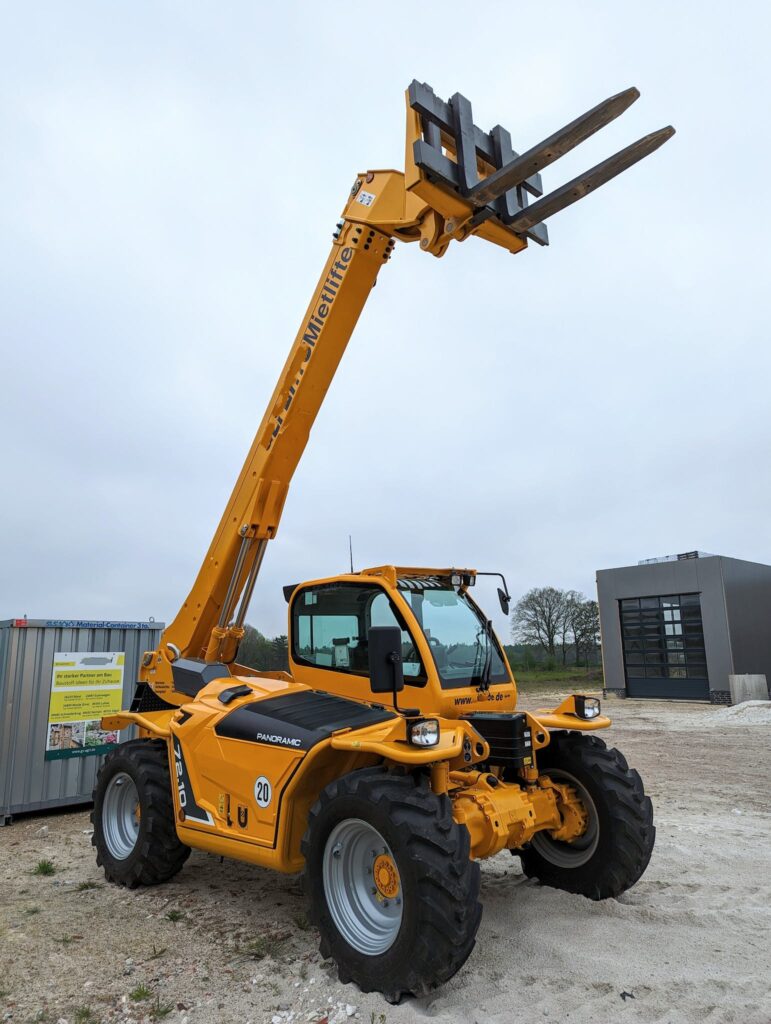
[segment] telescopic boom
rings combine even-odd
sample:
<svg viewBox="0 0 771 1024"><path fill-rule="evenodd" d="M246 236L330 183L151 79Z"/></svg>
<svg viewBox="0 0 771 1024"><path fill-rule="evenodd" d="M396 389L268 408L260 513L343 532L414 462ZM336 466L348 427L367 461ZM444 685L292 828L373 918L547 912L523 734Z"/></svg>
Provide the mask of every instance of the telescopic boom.
<svg viewBox="0 0 771 1024"><path fill-rule="evenodd" d="M268 542L275 537L291 480L307 443L310 431L382 265L390 258L396 240L419 243L420 249L440 258L451 243L475 235L517 254L531 241L549 244L544 220L586 195L653 151L675 133L671 126L649 135L543 198L540 172L619 115L640 95L633 87L605 101L520 156L512 149L510 134L499 125L486 134L473 123L471 103L458 92L445 103L427 85L413 82L407 91L407 141L404 173L392 170L369 171L357 177L333 236L332 248L277 385L194 584L180 611L165 631L158 649L144 654L140 676L162 700L179 705L190 699L180 687L189 660L216 664L219 677L235 662L248 607Z"/></svg>

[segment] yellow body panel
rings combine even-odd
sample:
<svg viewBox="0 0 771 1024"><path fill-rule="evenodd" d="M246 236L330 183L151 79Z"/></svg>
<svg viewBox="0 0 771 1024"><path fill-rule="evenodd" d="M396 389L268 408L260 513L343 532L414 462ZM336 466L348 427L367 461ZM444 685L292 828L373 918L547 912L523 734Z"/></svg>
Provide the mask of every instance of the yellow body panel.
<svg viewBox="0 0 771 1024"><path fill-rule="evenodd" d="M456 820L470 830L472 857L482 857L522 845L539 829L568 829L567 835L580 834L581 820L566 818L570 797L539 779L535 766L525 779L507 783L473 768L489 756L489 746L470 723L454 717L440 718L440 743L427 749L407 743L405 718L395 715L386 721L354 729L345 725L307 751L219 735L215 727L231 713L246 706L259 710L260 700L311 692L311 688L282 673L227 677L210 683L180 709L155 712L125 712L104 720L105 727L119 729L135 724L144 736L167 739L178 835L183 842L193 847L287 872L298 871L304 866L300 846L311 806L328 783L356 769L378 764L399 764L410 770L430 769L435 790L449 794ZM547 719L555 717L572 729L589 725L566 713L537 717L527 714L535 754L549 743ZM248 685L249 693L223 705L219 693L239 684Z"/></svg>

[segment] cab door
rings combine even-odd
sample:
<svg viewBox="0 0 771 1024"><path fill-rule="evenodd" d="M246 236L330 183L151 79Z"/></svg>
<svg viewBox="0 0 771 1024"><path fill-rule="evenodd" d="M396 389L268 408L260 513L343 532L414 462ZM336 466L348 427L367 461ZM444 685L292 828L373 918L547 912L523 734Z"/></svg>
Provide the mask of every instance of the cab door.
<svg viewBox="0 0 771 1024"><path fill-rule="evenodd" d="M383 587L374 582L356 582L340 580L308 585L295 593L290 612L290 670L295 680L314 688L365 701L372 701L369 680L368 630L373 626L397 626L402 632L402 651L405 691L402 701L406 706L419 707L427 682L426 668L417 643L410 632L405 618Z"/></svg>

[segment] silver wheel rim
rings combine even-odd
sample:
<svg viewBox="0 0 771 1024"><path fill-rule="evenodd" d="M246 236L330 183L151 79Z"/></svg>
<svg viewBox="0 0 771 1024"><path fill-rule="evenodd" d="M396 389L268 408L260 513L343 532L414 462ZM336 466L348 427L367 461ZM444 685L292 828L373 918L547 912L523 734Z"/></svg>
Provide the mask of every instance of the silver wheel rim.
<svg viewBox="0 0 771 1024"><path fill-rule="evenodd" d="M365 821L358 819L345 819L334 828L327 839L323 856L323 883L326 902L335 925L346 942L360 953L372 956L382 954L394 944L401 926L403 910L401 882L397 872L398 894L388 899L375 883L375 866L379 858L388 858L396 870L396 864L392 852L379 832Z"/></svg>
<svg viewBox="0 0 771 1024"><path fill-rule="evenodd" d="M105 792L102 811L102 829L106 845L111 855L117 860L125 860L133 851L137 842L140 828L138 791L133 779L126 772L119 772L109 782Z"/></svg>
<svg viewBox="0 0 771 1024"><path fill-rule="evenodd" d="M547 831L536 832L531 841L531 846L549 863L560 868L571 869L581 867L589 861L596 851L600 833L598 816L595 804L587 790L577 778L562 770L554 769L544 773L557 781L564 780L575 788L587 814L588 819L586 831L572 842L569 843L553 839Z"/></svg>

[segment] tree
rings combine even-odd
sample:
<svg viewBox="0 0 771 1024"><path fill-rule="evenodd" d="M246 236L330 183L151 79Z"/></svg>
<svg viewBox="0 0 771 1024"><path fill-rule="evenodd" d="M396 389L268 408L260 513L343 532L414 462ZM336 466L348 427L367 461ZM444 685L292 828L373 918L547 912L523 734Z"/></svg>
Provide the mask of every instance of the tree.
<svg viewBox="0 0 771 1024"><path fill-rule="evenodd" d="M572 608L572 629L576 655L576 665L578 665L583 654L585 666L589 668L590 658L594 657L600 642L600 628L599 609L596 601L584 598Z"/></svg>
<svg viewBox="0 0 771 1024"><path fill-rule="evenodd" d="M245 627L245 634L239 646L238 657L239 663L260 671L269 671L275 669L275 653L273 647L273 643L256 629L248 624Z"/></svg>
<svg viewBox="0 0 771 1024"><path fill-rule="evenodd" d="M559 626L563 668L567 663L567 651L570 645L575 643L575 636L574 627L581 603L586 600L583 594L573 590L559 591L563 595L564 603L562 616Z"/></svg>
<svg viewBox="0 0 771 1024"><path fill-rule="evenodd" d="M289 671L288 652L288 638L285 634L274 638L272 642L273 650L274 666L276 670Z"/></svg>
<svg viewBox="0 0 771 1024"><path fill-rule="evenodd" d="M512 615L512 639L523 643L539 645L550 657L555 657L557 637L561 636L566 612L566 592L553 587L532 588L517 602Z"/></svg>
<svg viewBox="0 0 771 1024"><path fill-rule="evenodd" d="M279 636L272 639L266 637L254 627L247 624L245 628L245 634L239 647L238 658L239 663L260 671L288 671L288 640L286 635Z"/></svg>

